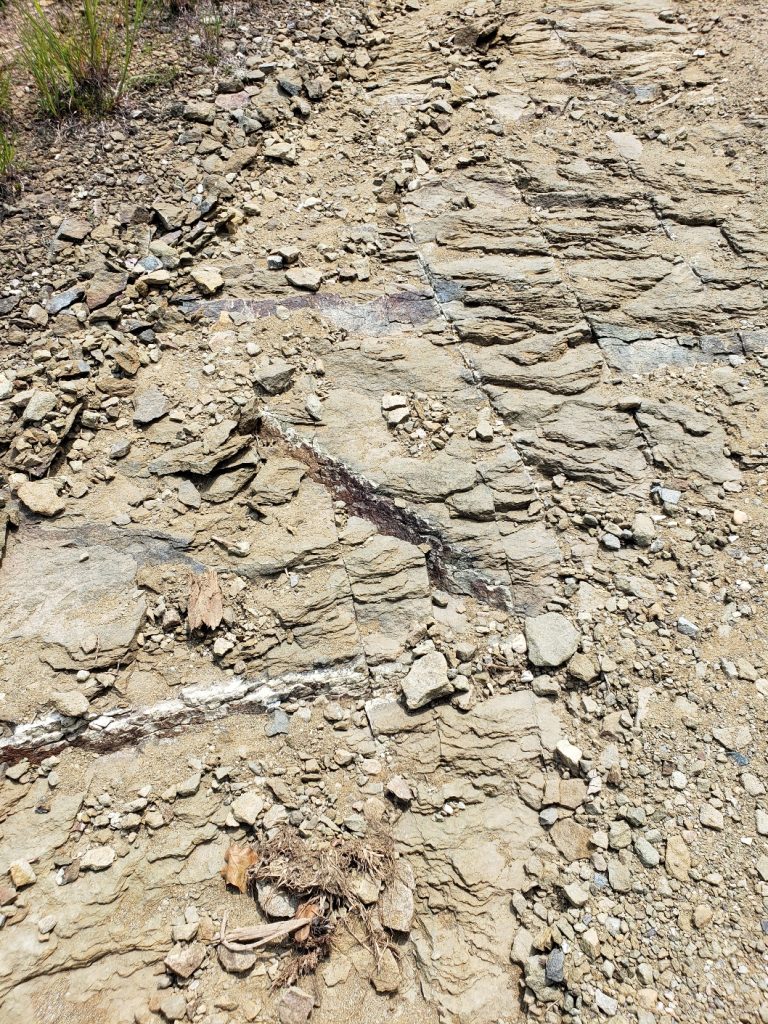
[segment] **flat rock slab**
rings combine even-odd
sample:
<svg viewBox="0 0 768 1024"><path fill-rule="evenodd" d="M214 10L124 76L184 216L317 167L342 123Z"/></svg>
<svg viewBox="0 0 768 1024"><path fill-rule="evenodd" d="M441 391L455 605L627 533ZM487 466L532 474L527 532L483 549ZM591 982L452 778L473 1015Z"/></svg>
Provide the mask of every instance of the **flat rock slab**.
<svg viewBox="0 0 768 1024"><path fill-rule="evenodd" d="M532 664L538 667L550 667L555 668L567 662L576 653L581 637L580 632L563 616L557 613L546 613L542 615L530 617L525 620L525 633L528 646L528 657Z"/></svg>
<svg viewBox="0 0 768 1024"><path fill-rule="evenodd" d="M0 646L16 650L20 641L39 645L39 656L54 668L64 669L105 667L126 656L144 619L145 599L135 585L136 563L133 558L102 545L83 548L67 545L68 535L59 538L53 533L46 536L29 536L11 545L5 557L0 585Z"/></svg>

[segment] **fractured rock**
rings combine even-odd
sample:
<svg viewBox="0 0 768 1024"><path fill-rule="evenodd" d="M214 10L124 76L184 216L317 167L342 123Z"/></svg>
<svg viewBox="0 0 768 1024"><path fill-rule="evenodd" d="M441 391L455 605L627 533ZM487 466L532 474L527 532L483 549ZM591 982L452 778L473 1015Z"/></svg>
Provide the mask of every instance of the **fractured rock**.
<svg viewBox="0 0 768 1024"><path fill-rule="evenodd" d="M205 947L200 941L187 946L177 945L166 956L164 962L167 969L180 978L187 979L200 967L205 956Z"/></svg>
<svg viewBox="0 0 768 1024"><path fill-rule="evenodd" d="M283 990L277 1008L280 1024L306 1024L314 1006L314 998L307 992L294 986Z"/></svg>
<svg viewBox="0 0 768 1024"><path fill-rule="evenodd" d="M416 660L401 685L407 707L410 711L415 711L440 698L451 695L454 691L454 685L448 677L448 666L444 654L434 651Z"/></svg>
<svg viewBox="0 0 768 1024"><path fill-rule="evenodd" d="M87 698L82 692L75 690L55 692L52 696L51 701L56 711L65 716L74 718L84 716L88 711L90 706Z"/></svg>
<svg viewBox="0 0 768 1024"><path fill-rule="evenodd" d="M139 425L147 425L163 417L168 412L169 404L167 397L158 388L150 387L139 393L134 398L134 405L133 422Z"/></svg>

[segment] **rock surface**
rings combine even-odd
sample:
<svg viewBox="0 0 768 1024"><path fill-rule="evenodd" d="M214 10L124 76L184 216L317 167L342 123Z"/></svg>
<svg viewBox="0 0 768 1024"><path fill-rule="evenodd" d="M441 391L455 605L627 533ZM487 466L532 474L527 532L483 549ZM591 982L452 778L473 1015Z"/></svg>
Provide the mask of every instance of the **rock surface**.
<svg viewBox="0 0 768 1024"><path fill-rule="evenodd" d="M768 314L766 299L765 14L758 5L636 0L568 0L543 6L341 0L332 6L239 5L234 20L190 3L178 19L150 11L118 118L82 120L53 137L40 128L33 85L12 74L22 188L0 197L0 559L0 1019L58 1024L249 1021L486 1024L768 1020L764 980L768 910L766 517ZM284 843L286 834L317 849L355 848L345 882L377 938L375 952L356 918L332 908L331 955L295 985L272 984L290 964L294 939L254 951L221 940L228 929L289 922L305 900L279 875L249 888L249 843ZM9 53L18 48L17 19L0 3L0 25Z"/></svg>

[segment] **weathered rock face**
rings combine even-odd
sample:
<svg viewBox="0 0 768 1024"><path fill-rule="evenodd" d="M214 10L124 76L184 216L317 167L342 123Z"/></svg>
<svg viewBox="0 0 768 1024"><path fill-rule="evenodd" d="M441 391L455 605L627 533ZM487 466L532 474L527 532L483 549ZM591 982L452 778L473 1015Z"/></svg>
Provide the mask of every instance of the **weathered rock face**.
<svg viewBox="0 0 768 1024"><path fill-rule="evenodd" d="M394 1019L417 1024L635 1017L650 1024L670 1006L681 1020L768 1020L768 1004L751 965L765 954L768 815L765 781L768 622L765 609L768 330L764 134L766 20L758 5L642 0L565 0L537 11L528 5L340 0L316 10L253 4L217 27L200 6L148 33L135 55L126 119L78 124L77 144L31 131L34 95L13 85L25 187L0 203L0 777L0 1018L61 1024L282 1020L287 1024ZM290 921L306 899L283 878L226 886L220 872L228 846L279 838L282 829L311 846L355 840L349 886L376 935L376 956L354 911L335 924L331 956L312 977L274 993L272 954L285 966L292 942L257 951L226 940L227 929ZM0 32L13 50L16 27L0 1ZM181 69L175 81L145 89L164 67Z"/></svg>
<svg viewBox="0 0 768 1024"><path fill-rule="evenodd" d="M103 543L80 547L69 543L67 531L28 535L11 541L5 556L0 584L0 642L9 650L35 651L43 661L56 670L106 667L129 659L145 616L146 600L136 584L137 563L131 555L119 553Z"/></svg>
<svg viewBox="0 0 768 1024"><path fill-rule="evenodd" d="M507 956L516 928L506 909L513 894L524 887L524 864L539 830L537 815L521 796L537 784L539 759L556 743L560 726L546 703L522 692L487 701L465 716L450 709L439 709L429 726L402 734L393 728L391 742L412 757L423 780L412 808L399 819L395 835L414 867L417 889L425 894L423 912L417 914L413 939L420 969L433 997L458 1020L489 1019L509 1013L517 990L516 973ZM449 817L435 818L435 810L459 800L461 806Z"/></svg>

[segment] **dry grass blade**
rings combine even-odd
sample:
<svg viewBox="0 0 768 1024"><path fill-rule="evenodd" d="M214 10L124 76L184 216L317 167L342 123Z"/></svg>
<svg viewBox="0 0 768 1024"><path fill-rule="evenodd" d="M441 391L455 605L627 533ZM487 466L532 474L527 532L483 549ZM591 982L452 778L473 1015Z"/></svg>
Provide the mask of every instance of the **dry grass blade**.
<svg viewBox="0 0 768 1024"><path fill-rule="evenodd" d="M391 880L394 870L394 855L391 839L385 835L370 834L365 840L355 837L337 839L323 847L314 849L293 830L286 827L273 836L258 843L254 848L256 860L248 875L254 881L267 881L308 901L314 898L328 897L331 907L343 905L356 906L359 902L354 892L353 881L356 874L365 874L384 882Z"/></svg>

